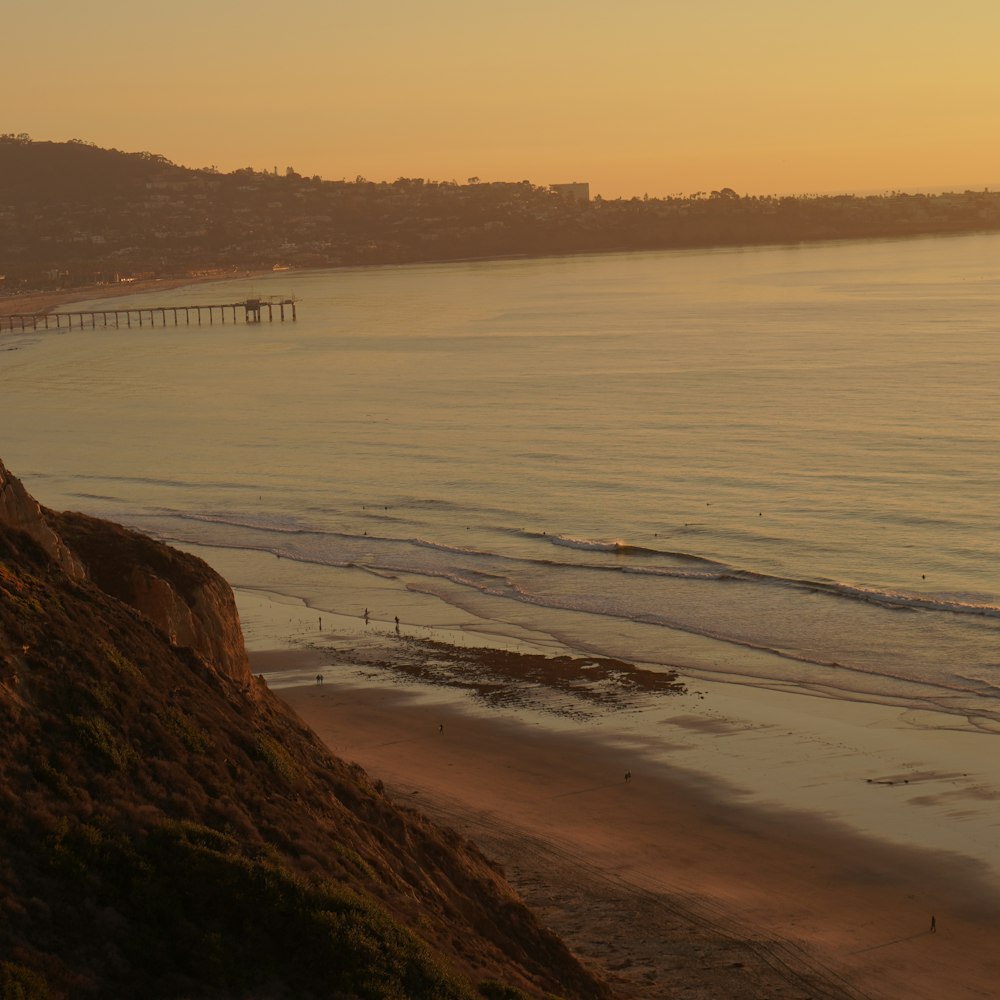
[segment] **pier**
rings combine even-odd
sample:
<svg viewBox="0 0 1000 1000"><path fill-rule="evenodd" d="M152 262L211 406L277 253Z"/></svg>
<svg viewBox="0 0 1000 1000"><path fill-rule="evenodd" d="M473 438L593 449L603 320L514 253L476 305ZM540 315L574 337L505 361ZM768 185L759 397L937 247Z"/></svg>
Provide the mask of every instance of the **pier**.
<svg viewBox="0 0 1000 1000"><path fill-rule="evenodd" d="M295 298L272 297L251 298L241 302L203 305L149 306L125 308L0 315L0 332L58 329L79 329L109 327L139 328L190 325L209 325L241 322L255 324L264 321L297 321Z"/></svg>

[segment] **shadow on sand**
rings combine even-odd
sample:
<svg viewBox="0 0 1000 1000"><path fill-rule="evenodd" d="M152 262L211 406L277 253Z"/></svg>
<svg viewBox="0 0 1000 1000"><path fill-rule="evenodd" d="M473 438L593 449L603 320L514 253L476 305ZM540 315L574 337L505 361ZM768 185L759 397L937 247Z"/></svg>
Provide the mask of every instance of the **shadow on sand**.
<svg viewBox="0 0 1000 1000"><path fill-rule="evenodd" d="M892 940L855 951L850 953L855 955L876 950L907 941L911 941L930 934L930 931L925 931L912 935Z"/></svg>

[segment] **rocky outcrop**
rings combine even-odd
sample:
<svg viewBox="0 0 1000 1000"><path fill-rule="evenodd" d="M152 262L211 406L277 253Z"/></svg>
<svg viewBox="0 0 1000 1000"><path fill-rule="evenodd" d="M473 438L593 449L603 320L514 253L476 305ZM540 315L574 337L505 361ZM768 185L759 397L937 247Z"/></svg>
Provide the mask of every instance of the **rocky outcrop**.
<svg viewBox="0 0 1000 1000"><path fill-rule="evenodd" d="M41 507L28 493L19 479L11 474L0 460L0 523L24 532L34 539L43 549L69 576L79 579L84 575L83 567L49 524Z"/></svg>
<svg viewBox="0 0 1000 1000"><path fill-rule="evenodd" d="M0 818L0 995L40 1000L67 997L406 997L410 1000L540 999L557 993L568 1000L604 1000L609 993L529 911L501 875L473 845L392 799L357 766L338 759L266 685L238 683L245 660L231 591L204 562L130 531L86 516L35 509L11 486L0 524Z"/></svg>
<svg viewBox="0 0 1000 1000"><path fill-rule="evenodd" d="M139 533L108 522L77 513L57 513L45 511L47 518L82 563L90 579L106 592L138 610L163 630L173 644L191 647L220 672L240 682L248 682L251 677L238 614L232 590L223 578L197 557L165 546Z"/></svg>
<svg viewBox="0 0 1000 1000"><path fill-rule="evenodd" d="M203 561L160 544L140 534L105 521L75 513L57 513L42 507L0 461L0 525L27 533L72 580L90 579L108 594L135 608L162 629L175 645L190 647L221 673L244 684L250 680L250 672L234 597L228 584Z"/></svg>

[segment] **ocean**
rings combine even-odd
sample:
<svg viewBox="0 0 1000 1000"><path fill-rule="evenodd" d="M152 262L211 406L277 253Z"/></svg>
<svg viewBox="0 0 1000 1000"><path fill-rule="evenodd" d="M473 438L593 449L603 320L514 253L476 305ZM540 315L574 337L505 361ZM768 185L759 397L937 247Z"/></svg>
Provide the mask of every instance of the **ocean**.
<svg viewBox="0 0 1000 1000"><path fill-rule="evenodd" d="M231 581L296 597L324 609L324 567L404 581L409 591L487 623L486 633L546 637L575 649L765 686L798 687L837 698L937 709L984 730L1000 729L1000 591L996 499L1000 493L1000 337L1000 235L953 237L298 272L141 295L143 304L233 301L252 295L295 295L298 322L3 334L0 340L0 456L44 504L109 517L178 543L281 556L280 578ZM327 610L361 615L360 602Z"/></svg>

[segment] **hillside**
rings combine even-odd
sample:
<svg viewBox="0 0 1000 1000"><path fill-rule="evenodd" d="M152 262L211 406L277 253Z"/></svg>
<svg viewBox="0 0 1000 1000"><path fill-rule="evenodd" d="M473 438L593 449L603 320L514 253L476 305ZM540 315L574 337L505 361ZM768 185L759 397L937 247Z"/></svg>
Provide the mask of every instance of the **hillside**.
<svg viewBox="0 0 1000 1000"><path fill-rule="evenodd" d="M230 590L202 561L93 518L41 509L0 464L0 888L0 997L190 997L495 998L548 995L599 998L607 993L537 921L474 845L393 803L361 769L333 757L296 716L249 672Z"/></svg>
<svg viewBox="0 0 1000 1000"><path fill-rule="evenodd" d="M391 183L302 177L289 166L282 174L246 168L229 173L176 166L159 154L101 149L85 142L33 142L27 135L0 136L0 293L80 286L123 279L233 273L234 269L269 269L276 264L304 267L402 263L487 257L724 246L993 230L1000 228L1000 195L987 191L810 197L742 195L728 188L666 198L576 200L526 180L514 182L446 181L401 177Z"/></svg>

